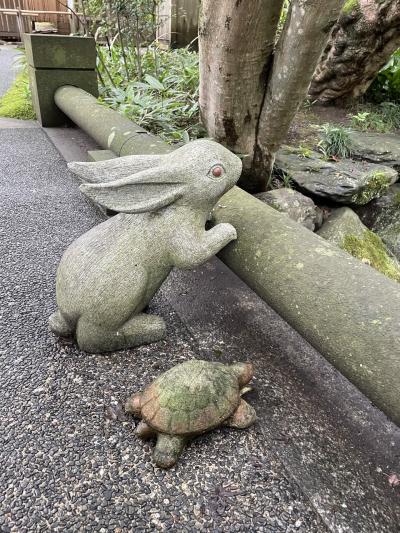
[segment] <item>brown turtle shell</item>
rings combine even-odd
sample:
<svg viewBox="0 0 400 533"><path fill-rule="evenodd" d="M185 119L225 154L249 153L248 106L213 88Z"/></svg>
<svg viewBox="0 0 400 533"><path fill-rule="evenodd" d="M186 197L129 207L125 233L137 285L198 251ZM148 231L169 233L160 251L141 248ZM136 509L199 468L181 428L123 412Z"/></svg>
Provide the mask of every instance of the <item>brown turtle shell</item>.
<svg viewBox="0 0 400 533"><path fill-rule="evenodd" d="M141 398L141 415L144 421L158 432L179 435L188 435L201 433L218 426L233 414L238 406L240 399L240 388L237 378L228 366L222 364L196 360L192 360L176 366L161 375L151 384L144 391Z"/></svg>

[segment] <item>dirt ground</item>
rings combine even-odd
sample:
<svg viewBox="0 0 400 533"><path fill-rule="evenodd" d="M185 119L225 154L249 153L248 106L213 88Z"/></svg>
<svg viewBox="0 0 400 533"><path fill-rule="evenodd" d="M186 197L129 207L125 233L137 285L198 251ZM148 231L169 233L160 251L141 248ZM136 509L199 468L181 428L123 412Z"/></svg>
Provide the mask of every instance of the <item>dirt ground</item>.
<svg viewBox="0 0 400 533"><path fill-rule="evenodd" d="M318 127L324 124L329 123L347 127L352 127L351 120L351 115L356 114L362 109L361 104L350 106L326 106L318 105L302 106L297 113L291 125L286 141L287 144L296 146L301 145L308 148L316 149L320 138L318 134ZM374 107L372 104L370 110L373 111Z"/></svg>

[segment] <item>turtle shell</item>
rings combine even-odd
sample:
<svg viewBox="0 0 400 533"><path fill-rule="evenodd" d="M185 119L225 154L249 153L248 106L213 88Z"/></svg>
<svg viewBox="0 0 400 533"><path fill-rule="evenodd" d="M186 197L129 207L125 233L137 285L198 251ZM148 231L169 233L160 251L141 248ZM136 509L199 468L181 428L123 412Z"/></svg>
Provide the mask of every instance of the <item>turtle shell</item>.
<svg viewBox="0 0 400 533"><path fill-rule="evenodd" d="M192 360L176 366L161 375L150 385L144 391L141 398L141 416L147 423L157 431L168 434L183 435L198 434L216 427L234 413L240 401L240 388L237 378L228 366L218 363L196 360Z"/></svg>

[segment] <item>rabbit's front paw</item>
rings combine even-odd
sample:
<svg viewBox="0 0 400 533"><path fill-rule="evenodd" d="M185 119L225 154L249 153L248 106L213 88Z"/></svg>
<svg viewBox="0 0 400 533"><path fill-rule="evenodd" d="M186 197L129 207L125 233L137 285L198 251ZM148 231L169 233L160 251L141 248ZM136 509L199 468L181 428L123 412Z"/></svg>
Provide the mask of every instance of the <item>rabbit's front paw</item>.
<svg viewBox="0 0 400 533"><path fill-rule="evenodd" d="M229 223L221 223L214 227L219 230L219 232L225 242L227 243L233 240L237 240L237 233L235 227L233 226Z"/></svg>

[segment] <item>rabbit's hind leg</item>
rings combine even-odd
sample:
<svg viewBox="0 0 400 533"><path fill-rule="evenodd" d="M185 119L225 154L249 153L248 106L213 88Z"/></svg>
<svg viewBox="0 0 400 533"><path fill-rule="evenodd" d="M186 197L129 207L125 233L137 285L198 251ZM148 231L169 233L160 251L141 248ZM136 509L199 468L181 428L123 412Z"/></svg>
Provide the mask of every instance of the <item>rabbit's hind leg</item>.
<svg viewBox="0 0 400 533"><path fill-rule="evenodd" d="M61 312L58 310L49 317L49 322L48 322L50 330L57 335L64 337L68 337L73 336L75 329L64 317Z"/></svg>
<svg viewBox="0 0 400 533"><path fill-rule="evenodd" d="M166 331L166 326L164 321L161 317L141 313L134 316L116 331L114 330L107 330L81 317L79 320L77 330L77 341L80 349L90 353L99 353L115 351L134 347L159 341L165 337Z"/></svg>

